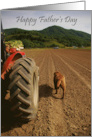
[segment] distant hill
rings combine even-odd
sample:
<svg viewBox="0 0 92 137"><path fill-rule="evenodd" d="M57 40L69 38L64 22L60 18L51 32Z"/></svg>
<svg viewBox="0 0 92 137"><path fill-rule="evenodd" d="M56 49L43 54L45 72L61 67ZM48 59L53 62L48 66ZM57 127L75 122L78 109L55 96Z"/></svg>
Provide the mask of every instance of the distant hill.
<svg viewBox="0 0 92 137"><path fill-rule="evenodd" d="M41 31L40 32L45 35L53 36L57 36L61 37L66 36L70 37L71 36L76 36L82 38L83 38L86 39L84 38L88 39L92 36L91 35L87 33L81 31L77 31L72 29L67 30L69 29L65 29L61 27L57 26L51 26L53 27L49 27Z"/></svg>
<svg viewBox="0 0 92 137"><path fill-rule="evenodd" d="M28 48L33 47L31 48L38 47L53 47L57 46L61 48L67 46L67 47L76 46L80 47L82 46L87 47L91 46L91 35L87 33L81 31L77 31L72 29L65 29L61 27L57 26L53 26L49 27L40 31L33 31L18 29L19 28L5 29L4 31L6 35L6 41L15 40L21 40L23 43L25 48Z"/></svg>

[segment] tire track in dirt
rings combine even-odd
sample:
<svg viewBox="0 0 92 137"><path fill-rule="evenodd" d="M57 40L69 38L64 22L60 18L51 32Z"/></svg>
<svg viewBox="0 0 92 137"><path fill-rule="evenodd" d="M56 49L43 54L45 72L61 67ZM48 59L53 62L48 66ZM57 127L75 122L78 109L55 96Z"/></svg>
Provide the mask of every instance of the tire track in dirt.
<svg viewBox="0 0 92 137"><path fill-rule="evenodd" d="M50 130L49 131L48 130L47 135L52 136L53 134L53 136L57 135L56 131L55 130L55 125L56 121L54 119L54 115L51 114L54 112L54 107L55 109L54 103L52 98L53 86L54 88L53 81L53 74L55 70L55 68L52 60L50 51L48 50L46 50L48 57L45 59L47 60L46 63L47 64L45 70L46 68L46 74L47 74L45 78L45 82L47 86L47 90L45 96L47 96L47 98L45 98L45 101L47 101L46 108L47 112L46 116L47 114L47 118L45 122L49 121L47 122L49 122L46 128Z"/></svg>
<svg viewBox="0 0 92 137"><path fill-rule="evenodd" d="M87 82L83 76L82 76L76 71L66 62L64 61L66 60L62 59L58 54L57 56L54 52L54 55L58 57L58 59L59 57L61 61L72 71L78 76L89 89L91 89L91 86L88 82L88 80Z"/></svg>

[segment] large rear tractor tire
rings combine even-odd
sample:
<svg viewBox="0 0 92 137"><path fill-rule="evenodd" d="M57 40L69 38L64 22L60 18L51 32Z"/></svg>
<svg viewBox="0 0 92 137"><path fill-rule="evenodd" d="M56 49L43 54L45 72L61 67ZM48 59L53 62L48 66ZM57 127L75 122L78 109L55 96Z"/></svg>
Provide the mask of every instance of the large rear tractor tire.
<svg viewBox="0 0 92 137"><path fill-rule="evenodd" d="M11 106L10 110L13 112L14 117L17 117L28 120L34 119L37 113L38 107L38 100L39 96L38 85L39 78L38 73L38 68L33 60L29 58L20 58L15 62L11 72L9 76L10 82L9 81L10 85L9 83L8 89L10 92L10 97L9 99Z"/></svg>

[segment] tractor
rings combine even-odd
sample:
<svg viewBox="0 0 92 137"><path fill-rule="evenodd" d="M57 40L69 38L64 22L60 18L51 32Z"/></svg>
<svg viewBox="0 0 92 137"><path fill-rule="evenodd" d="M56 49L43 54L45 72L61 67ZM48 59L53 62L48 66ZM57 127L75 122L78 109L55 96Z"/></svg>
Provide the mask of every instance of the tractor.
<svg viewBox="0 0 92 137"><path fill-rule="evenodd" d="M39 92L38 84L39 80L39 72L38 74L39 69L36 65L35 61L33 59L26 57L25 53L20 51L17 51L16 48L6 47L5 45L4 38L4 34L2 31L1 38L1 89L3 93L3 99L8 101L10 105L9 107L11 112L13 115L13 116L23 120L28 120L28 121L35 118L36 117L38 108Z"/></svg>

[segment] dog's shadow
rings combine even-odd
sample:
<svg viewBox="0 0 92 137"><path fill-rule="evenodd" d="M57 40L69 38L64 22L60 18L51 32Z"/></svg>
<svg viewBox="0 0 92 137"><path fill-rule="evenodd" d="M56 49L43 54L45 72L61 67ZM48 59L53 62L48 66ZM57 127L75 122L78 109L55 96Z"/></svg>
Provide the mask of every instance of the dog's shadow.
<svg viewBox="0 0 92 137"><path fill-rule="evenodd" d="M61 95L62 96L61 94L58 98L58 94L54 94L56 93L55 89L49 86L50 85L43 84L45 85L40 85L39 88L39 99L43 98L41 97L46 97L44 98L49 97L50 97L50 96L56 99L62 99ZM60 94L60 91L59 92Z"/></svg>

